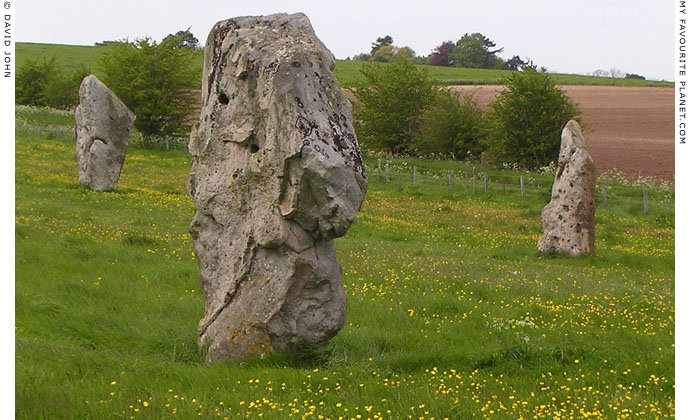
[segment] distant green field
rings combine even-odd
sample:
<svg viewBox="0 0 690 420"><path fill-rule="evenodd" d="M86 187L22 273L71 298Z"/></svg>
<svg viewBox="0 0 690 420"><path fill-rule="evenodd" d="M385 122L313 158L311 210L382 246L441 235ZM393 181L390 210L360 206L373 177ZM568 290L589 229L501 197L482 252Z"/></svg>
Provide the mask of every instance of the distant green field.
<svg viewBox="0 0 690 420"><path fill-rule="evenodd" d="M48 58L55 56L58 64L68 71L74 71L83 65L90 69L97 77L102 74L98 61L101 55L107 47L97 46L81 46L31 43L16 43L17 64L19 68L28 60L40 60L44 57ZM502 84L502 78L508 75L511 71L501 70L475 69L449 67L427 66L419 66L428 71L430 76L441 84ZM613 79L609 78L566 74L551 74L557 84L623 85L628 86L673 86L673 82L660 82L630 79ZM335 70L335 74L340 84L345 85L352 84L365 62L338 60ZM201 73L203 65L203 56L200 51L195 57L195 65Z"/></svg>
<svg viewBox="0 0 690 420"><path fill-rule="evenodd" d="M82 65L91 70L91 73L99 77L103 76L99 61L102 54L108 47L104 46L85 46L31 43L16 43L16 49L17 65L19 69L27 60L39 61L44 58L49 59L54 56L59 66L67 72L72 72L78 70ZM198 69L200 74L203 67L203 54L199 51L194 58L194 64Z"/></svg>
<svg viewBox="0 0 690 420"><path fill-rule="evenodd" d="M504 70L478 69L433 66L417 66L427 71L430 77L442 84L448 85L491 84L503 84L502 79L509 75L512 71ZM673 87L673 82L661 82L631 79L614 79L603 77L550 73L556 84L571 85L608 85ZM357 76L360 70L366 63L358 61L352 61L338 60L335 70L335 74L340 84L345 85L351 83ZM373 63L377 65L388 65L381 63Z"/></svg>
<svg viewBox="0 0 690 420"><path fill-rule="evenodd" d="M93 73L99 76L100 72L97 66L98 60L106 47L47 44L30 43L16 43L17 68L21 68L26 61L39 61L45 58L49 59L54 56L61 67L68 72L76 71L83 65L90 69Z"/></svg>

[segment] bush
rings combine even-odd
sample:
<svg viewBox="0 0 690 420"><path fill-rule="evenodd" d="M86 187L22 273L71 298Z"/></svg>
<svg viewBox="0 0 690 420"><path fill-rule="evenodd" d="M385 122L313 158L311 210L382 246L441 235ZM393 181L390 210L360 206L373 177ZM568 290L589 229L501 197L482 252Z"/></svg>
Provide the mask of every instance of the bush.
<svg viewBox="0 0 690 420"><path fill-rule="evenodd" d="M384 65L368 64L361 69L362 78L357 78L351 89L359 102L354 106L355 127L359 140L362 144L371 148L388 151L395 154L406 152L414 148L414 141L417 134L422 113L436 96L436 91L425 70L420 70L404 59L393 64Z"/></svg>
<svg viewBox="0 0 690 420"><path fill-rule="evenodd" d="M73 109L79 102L78 92L82 79L89 74L89 70L83 67L71 74L64 74L59 68L54 57L48 59L44 57L41 62L28 60L17 72L15 101L18 105L46 106L58 109Z"/></svg>
<svg viewBox="0 0 690 420"><path fill-rule="evenodd" d="M447 90L439 90L431 104L423 113L420 119L419 138L417 142L419 151L426 153L437 153L449 155L456 159L463 159L480 156L484 149L483 138L483 114L472 94L463 95Z"/></svg>
<svg viewBox="0 0 690 420"><path fill-rule="evenodd" d="M47 106L47 104L44 93L45 87L50 79L55 76L56 68L56 61L55 57L48 59L44 57L41 62L30 60L26 61L24 65L17 69L15 85L15 100L17 104L22 105Z"/></svg>
<svg viewBox="0 0 690 420"><path fill-rule="evenodd" d="M44 88L44 96L47 106L57 109L74 109L79 103L79 90L82 80L90 74L90 69L83 67L69 75L66 75L61 72L56 72L48 81Z"/></svg>
<svg viewBox="0 0 690 420"><path fill-rule="evenodd" d="M159 44L149 38L140 39L133 42L124 42L113 44L102 54L101 63L104 74L104 82L127 106L136 116L135 126L147 139L162 136L187 135L190 125L187 118L193 109L197 99L194 89L199 86L198 76L193 66L192 50L188 48L178 48L178 37L168 37Z"/></svg>
<svg viewBox="0 0 690 420"><path fill-rule="evenodd" d="M513 73L504 79L505 89L498 92L496 99L488 105L491 109L487 116L489 121L488 152L489 157L511 163L515 163L525 168L531 169L547 165L558 156L560 145L560 133L569 119L576 119L580 112L576 104L572 102L562 90L557 88L552 80L547 74L537 72L530 68L520 73Z"/></svg>

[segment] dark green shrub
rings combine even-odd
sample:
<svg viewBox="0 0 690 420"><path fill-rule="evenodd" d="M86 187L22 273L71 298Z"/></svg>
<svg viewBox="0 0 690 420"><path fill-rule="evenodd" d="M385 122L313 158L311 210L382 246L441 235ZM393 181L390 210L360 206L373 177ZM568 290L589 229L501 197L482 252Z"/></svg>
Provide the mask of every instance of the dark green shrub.
<svg viewBox="0 0 690 420"><path fill-rule="evenodd" d="M48 106L45 96L45 88L50 79L55 77L57 70L57 66L55 57L48 59L44 57L41 62L29 60L17 69L15 84L15 100L17 104L21 105Z"/></svg>
<svg viewBox="0 0 690 420"><path fill-rule="evenodd" d="M79 90L82 80L91 73L88 68L83 67L71 74L65 74L59 71L55 72L53 76L49 78L44 88L43 95L47 106L58 109L74 109L79 103Z"/></svg>
<svg viewBox="0 0 690 420"><path fill-rule="evenodd" d="M419 153L438 153L451 156L457 159L465 159L469 157L478 157L484 149L484 145L482 141L484 133L483 126L483 114L472 95L461 95L456 92L445 90L438 90L434 99L421 116L420 123L419 137L417 141Z"/></svg>
<svg viewBox="0 0 690 420"><path fill-rule="evenodd" d="M353 83L352 90L358 101L355 105L355 128L360 142L369 147L394 153L403 153L415 148L414 140L418 132L421 114L434 98L436 91L425 70L421 70L404 59L393 64L384 65L370 64L363 67L361 71L362 76Z"/></svg>
<svg viewBox="0 0 690 420"><path fill-rule="evenodd" d="M17 70L15 99L17 104L23 105L46 106L58 109L74 109L79 103L78 92L82 79L89 74L89 70L83 67L71 74L66 74L58 67L55 56L49 59L44 57L41 62L29 60Z"/></svg>
<svg viewBox="0 0 690 420"><path fill-rule="evenodd" d="M509 163L514 163L529 169L545 166L558 157L560 145L560 135L563 128L570 119L576 119L580 112L576 104L569 99L564 91L556 87L552 79L547 74L529 69L513 73L504 80L505 89L498 92L496 99L488 106L492 109L487 113L489 133L487 144L489 158Z"/></svg>
<svg viewBox="0 0 690 420"><path fill-rule="evenodd" d="M104 82L127 106L136 116L135 126L144 137L159 137L179 135L188 135L189 125L188 116L196 103L197 97L194 89L199 87L198 73L193 66L193 50L189 48L178 48L178 39L172 36L159 43L148 38L113 44L102 54L101 63L104 74Z"/></svg>

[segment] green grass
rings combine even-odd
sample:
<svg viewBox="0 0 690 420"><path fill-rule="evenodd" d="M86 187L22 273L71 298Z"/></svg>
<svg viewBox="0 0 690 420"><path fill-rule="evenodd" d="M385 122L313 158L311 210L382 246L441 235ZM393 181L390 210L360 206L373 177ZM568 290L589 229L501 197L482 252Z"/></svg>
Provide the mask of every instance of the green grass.
<svg viewBox="0 0 690 420"><path fill-rule="evenodd" d="M42 125L46 126L53 125L74 127L75 123L74 111L59 110L48 108L41 108L30 106L16 105L15 110L15 123L19 125L26 124L37 126L38 125Z"/></svg>
<svg viewBox="0 0 690 420"><path fill-rule="evenodd" d="M29 43L18 42L15 47L15 51L17 59L17 67L21 68L24 63L29 60L34 61L40 61L44 58L49 59L54 56L59 67L68 73L78 71L82 66L88 69L99 78L103 78L103 72L99 61L102 54L107 50L108 46L82 46L57 44ZM194 60L193 64L199 74L199 80L201 80L201 73L203 69L203 54L200 50L194 53Z"/></svg>
<svg viewBox="0 0 690 420"><path fill-rule="evenodd" d="M536 255L536 243L540 230L539 211L549 198L535 193L522 202L516 194L473 194L466 188L449 189L423 179L421 186L379 182L368 158L370 185L361 213L346 236L335 241L348 299L347 324L325 349L291 357L274 355L267 360L207 365L196 351L196 324L203 314L204 302L187 227L195 210L184 189L190 158L185 153L129 149L117 192L99 193L78 186L73 142L45 139L18 130L16 141L15 309L16 325L16 418L23 419L312 418L460 419L579 418L661 418L675 415L674 384L674 216L613 206L597 209L596 257L570 258ZM451 163L428 161L426 166L442 169Z"/></svg>
<svg viewBox="0 0 690 420"><path fill-rule="evenodd" d="M420 183L436 187L447 185L447 171L453 171L453 183L457 189L467 192L473 190L483 192L483 172L488 174L490 190L495 195L506 195L508 200L522 200L519 196L520 177L522 174L528 196L541 200L548 199L553 181L553 169L527 172L501 167L494 167L474 161L461 161L439 158L382 157L382 179L384 172L385 163L389 163L390 175L393 183L408 186L412 179L412 167L417 166ZM631 178L620 172L602 174L597 181L596 202L602 205L602 187L606 184L609 207L622 215L635 216L643 212L642 188L647 187L650 212L663 217L674 217L675 184L652 177ZM16 106L15 117L17 131L25 135L33 134L41 138L40 127L44 128L43 138L71 138L74 127L74 112L27 106ZM377 165L376 158L372 152L365 152L364 159L366 164L375 175ZM183 149L186 138L173 138L170 143L170 148ZM136 130L130 139L130 145L141 146L144 142ZM472 179L476 172L476 186ZM163 145L159 144L156 148L163 149Z"/></svg>
<svg viewBox="0 0 690 420"><path fill-rule="evenodd" d="M81 46L50 44L26 43L16 43L17 65L19 69L26 60L40 60L44 57L48 58L55 56L59 65L69 71L77 70L82 65L89 67L98 78L103 74L98 62L100 56L107 47L103 46ZM428 71L431 78L442 84L502 84L502 78L508 75L511 71L499 70L476 69L430 66L418 66ZM551 74L557 84L617 85L624 86L654 86L673 87L673 82L661 82L630 79L615 79L598 77L562 74ZM365 63L357 61L338 60L334 72L341 86L351 84L358 75L361 68ZM203 68L203 56L202 52L196 52L193 64L200 74Z"/></svg>
<svg viewBox="0 0 690 420"><path fill-rule="evenodd" d="M21 68L26 61L41 61L43 58L48 59L55 57L57 63L61 68L70 73L78 70L83 66L89 69L98 77L102 75L97 63L102 53L106 47L98 46L84 46L19 42L15 46L15 51L17 59L17 67Z"/></svg>
<svg viewBox="0 0 690 420"><path fill-rule="evenodd" d="M479 69L433 66L425 66L417 65L418 68L426 70L431 78L435 80L440 84L451 85L471 85L494 84L503 84L502 79L509 75L512 71L502 70ZM651 81L632 79L615 79L599 77L565 74L550 73L556 84L571 85L605 85L628 86L649 86L672 87L674 83L662 81ZM359 75L359 71L366 63L358 61L352 61L338 60L334 73L341 85L351 84ZM389 65L380 63L372 63L376 65Z"/></svg>

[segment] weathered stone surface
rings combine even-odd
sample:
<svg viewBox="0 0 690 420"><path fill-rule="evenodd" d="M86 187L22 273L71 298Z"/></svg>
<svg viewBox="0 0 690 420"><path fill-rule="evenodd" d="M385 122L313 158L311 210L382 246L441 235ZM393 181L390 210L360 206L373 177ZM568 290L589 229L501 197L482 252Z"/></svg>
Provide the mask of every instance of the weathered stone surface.
<svg viewBox="0 0 690 420"><path fill-rule="evenodd" d="M79 183L90 186L94 190L115 190L124 161L125 155L135 116L114 93L92 74L83 79L79 92L80 103L75 112L75 129L76 157L78 165Z"/></svg>
<svg viewBox="0 0 690 420"><path fill-rule="evenodd" d="M316 37L307 17L302 14L278 14L264 17L241 17L218 22L212 30L205 46L201 115L191 134L189 148L193 160L187 189L198 209L190 226L206 301L205 314L198 327L200 348L206 349L207 360L262 357L272 352L290 351L306 343L320 345L335 335L343 325L345 317L345 295L332 240L345 234L360 208L366 188L366 178L353 128L350 105L343 95L332 72L335 64L334 57Z"/></svg>
<svg viewBox="0 0 690 420"><path fill-rule="evenodd" d="M596 174L594 163L590 155L579 125L576 121L570 120L562 132L557 171L552 189L552 198L542 211L542 221L543 233L538 242L538 251L543 252L558 252L567 253L573 256L594 255L594 216L595 212L594 201Z"/></svg>

